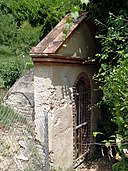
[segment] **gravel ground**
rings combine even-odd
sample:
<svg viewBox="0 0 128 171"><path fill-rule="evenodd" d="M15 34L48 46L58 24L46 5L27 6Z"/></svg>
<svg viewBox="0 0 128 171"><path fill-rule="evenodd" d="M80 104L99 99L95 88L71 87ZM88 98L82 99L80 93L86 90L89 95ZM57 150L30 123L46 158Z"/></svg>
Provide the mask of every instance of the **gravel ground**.
<svg viewBox="0 0 128 171"><path fill-rule="evenodd" d="M38 171L42 171L42 167L43 160L42 155L43 157L43 150L41 145L37 142L35 142L35 133L31 127L24 123L23 123L18 122L13 125L11 129L7 129L2 125L0 125L0 171L16 171L20 170L29 171ZM77 171L111 171L112 161L108 161L110 160L103 158L90 162L92 161L85 162L79 166L76 170Z"/></svg>
<svg viewBox="0 0 128 171"><path fill-rule="evenodd" d="M35 142L34 133L34 132L31 127L24 123L16 122L12 127L8 129L2 125L0 125L0 171L42 171L42 164L44 159L42 158L43 156L43 150L41 145L37 142Z"/></svg>
<svg viewBox="0 0 128 171"><path fill-rule="evenodd" d="M109 160L105 158L100 158L102 159L98 159L91 162L92 161L85 162L79 166L76 170L77 171L112 171L112 161L109 161Z"/></svg>

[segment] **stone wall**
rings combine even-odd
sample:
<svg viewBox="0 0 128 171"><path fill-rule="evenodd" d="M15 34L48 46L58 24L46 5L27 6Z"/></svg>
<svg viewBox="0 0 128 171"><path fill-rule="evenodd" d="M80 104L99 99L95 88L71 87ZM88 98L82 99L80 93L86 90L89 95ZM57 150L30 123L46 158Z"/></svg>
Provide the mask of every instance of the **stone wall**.
<svg viewBox="0 0 128 171"><path fill-rule="evenodd" d="M22 77L18 79L12 87L8 90L7 94L4 99L5 103L15 110L18 114L20 114L26 118L29 122L29 123L33 121L34 119L34 73L33 69L28 71L22 76Z"/></svg>
<svg viewBox="0 0 128 171"><path fill-rule="evenodd" d="M83 72L87 73L90 80L91 86L91 103L95 97L96 93L94 93L94 82L92 79L93 74L95 73L97 69L96 66L91 65L81 66L70 65L68 66L61 66L53 65L43 66L39 65L35 65L35 72L34 81L35 87L34 91L35 97L35 122L37 135L39 140L44 144L45 150L45 166L47 170L50 156L50 161L52 166L57 168L60 167L65 171L69 171L73 170L73 110L72 106L73 94L73 86L78 75ZM96 127L96 120L99 116L99 112L95 112L95 116L93 115L94 109L92 111L92 123L91 128L93 131L93 126Z"/></svg>

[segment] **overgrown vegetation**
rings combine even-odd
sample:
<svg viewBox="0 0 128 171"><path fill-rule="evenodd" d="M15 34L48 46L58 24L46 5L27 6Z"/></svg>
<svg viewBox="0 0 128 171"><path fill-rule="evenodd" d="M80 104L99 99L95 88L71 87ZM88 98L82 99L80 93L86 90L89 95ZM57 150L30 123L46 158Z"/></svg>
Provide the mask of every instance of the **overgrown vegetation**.
<svg viewBox="0 0 128 171"><path fill-rule="evenodd" d="M108 1L90 0L90 3L88 5L88 9L90 12L90 18L93 18L96 24L97 37L100 39L101 45L101 51L96 56L99 60L101 67L97 76L97 78L100 83L100 88L103 92L103 96L100 105L106 110L102 110L106 113L102 113L103 116L103 122L100 123L98 131L105 133L105 142L107 142L107 146L111 147L111 142L113 143L115 142L118 148L116 152L121 156L121 161L113 166L113 170L119 171L123 171L127 170L127 156L125 151L124 153L124 149L128 149L128 114L127 116L128 110L128 9L128 1L123 0L121 1L116 0ZM110 141L109 140L110 135L113 135L114 140ZM120 160L119 156L116 160ZM105 122L104 121L106 117Z"/></svg>

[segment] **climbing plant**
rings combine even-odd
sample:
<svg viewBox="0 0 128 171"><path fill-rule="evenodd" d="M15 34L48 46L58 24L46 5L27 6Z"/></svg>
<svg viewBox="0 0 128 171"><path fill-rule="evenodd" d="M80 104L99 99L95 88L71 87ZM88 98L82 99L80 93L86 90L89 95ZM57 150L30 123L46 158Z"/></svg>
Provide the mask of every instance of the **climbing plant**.
<svg viewBox="0 0 128 171"><path fill-rule="evenodd" d="M114 129L113 134L115 134L115 142L117 144L118 150L121 156L122 160L117 164L113 165L113 170L123 170L121 171L127 170L127 157L124 153L124 149L128 148L127 140L128 142L128 117L127 112L128 114L128 17L127 19L128 11L125 9L128 7L128 3L122 0L121 5L119 1L101 1L96 1L92 1L95 2L89 5L88 7L91 13L90 17L94 18L97 28L97 38L99 38L101 44L101 48L100 52L95 57L98 58L101 65L97 78L100 84L100 88L103 92L101 104L105 106L106 112L105 116L107 117L108 121L104 126L102 122L102 131L107 133L110 137L110 131ZM95 11L91 11L92 5L94 10ZM114 127L112 129L112 123L114 123ZM111 130L107 128L111 126ZM117 139L116 137L121 137ZM120 140L119 142L116 140Z"/></svg>

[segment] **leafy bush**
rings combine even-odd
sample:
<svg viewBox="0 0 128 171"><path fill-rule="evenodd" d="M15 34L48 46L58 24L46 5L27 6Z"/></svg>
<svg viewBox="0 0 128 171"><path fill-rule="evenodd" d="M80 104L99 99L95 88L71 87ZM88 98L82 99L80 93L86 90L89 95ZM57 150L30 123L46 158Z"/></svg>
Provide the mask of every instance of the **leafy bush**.
<svg viewBox="0 0 128 171"><path fill-rule="evenodd" d="M15 63L10 63L12 64L6 64L1 68L0 69L0 77L4 80L4 84L6 88L10 88L21 75L21 70L20 65L19 65Z"/></svg>
<svg viewBox="0 0 128 171"><path fill-rule="evenodd" d="M35 27L39 25L42 25L42 37L43 37L60 21L66 14L70 12L70 9L75 5L80 3L76 0L53 0L42 0L20 0L21 1L14 0L10 0L6 2L5 8L13 15L17 22L19 27L26 19L33 27ZM4 10L2 9L1 9L2 11Z"/></svg>
<svg viewBox="0 0 128 171"><path fill-rule="evenodd" d="M112 70L110 74L105 80L105 84L103 88L104 96L104 100L109 106L109 108L113 115L114 116L113 121L117 123L119 132L120 133L124 136L126 136L126 134L128 138L128 115L127 116L128 108L128 58L128 54L124 56L127 58L122 61L120 61L120 65Z"/></svg>
<svg viewBox="0 0 128 171"><path fill-rule="evenodd" d="M13 85L17 78L19 78L24 69L26 69L32 67L33 67L32 62L30 59L29 52L30 48L36 44L39 40L40 34L41 36L41 32L42 26L32 27L28 21L24 21L19 28L15 20L13 15L11 14L2 13L2 11L0 11L0 62L1 60L0 67L0 75L1 85L4 82L5 87L9 88L10 87ZM23 56L25 56L25 60L24 62Z"/></svg>
<svg viewBox="0 0 128 171"><path fill-rule="evenodd" d="M28 21L24 21L21 25L19 29L18 30L17 38L16 39L17 43L16 46L19 47L20 50L25 53L25 52L29 52L30 48L35 45L36 45L37 42L39 42L39 37L41 36L41 32L42 28L41 26L33 27L32 27Z"/></svg>
<svg viewBox="0 0 128 171"><path fill-rule="evenodd" d="M0 13L0 45L3 45L12 47L14 42L15 42L15 40L17 33L17 25L14 18L11 14L2 14L1 10Z"/></svg>
<svg viewBox="0 0 128 171"><path fill-rule="evenodd" d="M123 122L123 119L125 119L125 125L126 123L128 118L127 118L126 114L128 111L127 103L128 87L128 69L127 71L128 65L128 54L127 43L128 39L127 34L128 28L128 24L122 16L116 17L111 14L110 13L110 17L108 21L108 31L106 36L102 41L102 50L101 54L97 55L100 57L100 61L102 62L101 67L99 71L99 80L104 83L103 84L102 89L104 94L103 95L103 100L107 105L109 107L109 111L113 114L113 120L118 126L120 131L123 133L124 129L125 128L119 125L121 124L122 126Z"/></svg>
<svg viewBox="0 0 128 171"><path fill-rule="evenodd" d="M98 56L101 63L101 67L99 71L98 77L101 84L101 88L103 92L103 96L102 101L107 107L108 115L111 116L110 122L111 121L117 125L117 129L114 129L116 135L117 133L121 138L120 147L119 147L117 142L118 149L121 155L122 157L123 155L121 162L118 163L113 166L113 170L126 170L125 163L127 161L125 155L124 157L123 149L126 148L127 150L127 144L123 144L124 140L126 143L128 139L128 114L127 116L128 110L128 57L128 43L127 45L128 39L128 35L127 37L128 29L128 24L126 19L123 15L115 16L114 14L110 13L109 12L110 15L106 23L107 31L102 38L101 44L102 46L101 53L96 55ZM107 129L104 126L106 132Z"/></svg>

